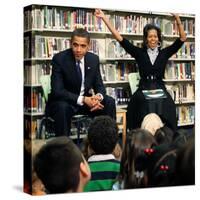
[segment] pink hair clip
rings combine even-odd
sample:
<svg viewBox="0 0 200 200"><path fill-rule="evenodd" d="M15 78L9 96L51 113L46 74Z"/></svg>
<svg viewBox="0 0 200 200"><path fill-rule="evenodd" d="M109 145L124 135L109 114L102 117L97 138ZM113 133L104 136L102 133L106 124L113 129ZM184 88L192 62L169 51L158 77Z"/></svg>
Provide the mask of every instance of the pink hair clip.
<svg viewBox="0 0 200 200"><path fill-rule="evenodd" d="M154 151L155 150L151 148L148 148L144 149L144 152L149 155L151 155Z"/></svg>
<svg viewBox="0 0 200 200"><path fill-rule="evenodd" d="M160 168L161 171L167 171L169 169L168 165L161 165Z"/></svg>

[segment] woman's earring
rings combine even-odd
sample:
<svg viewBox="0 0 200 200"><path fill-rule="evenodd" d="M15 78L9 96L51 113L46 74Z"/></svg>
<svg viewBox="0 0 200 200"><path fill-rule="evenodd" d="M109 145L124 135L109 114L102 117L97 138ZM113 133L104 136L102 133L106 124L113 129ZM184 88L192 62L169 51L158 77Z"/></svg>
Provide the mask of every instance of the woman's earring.
<svg viewBox="0 0 200 200"><path fill-rule="evenodd" d="M161 47L161 42L158 42L157 46L158 48Z"/></svg>

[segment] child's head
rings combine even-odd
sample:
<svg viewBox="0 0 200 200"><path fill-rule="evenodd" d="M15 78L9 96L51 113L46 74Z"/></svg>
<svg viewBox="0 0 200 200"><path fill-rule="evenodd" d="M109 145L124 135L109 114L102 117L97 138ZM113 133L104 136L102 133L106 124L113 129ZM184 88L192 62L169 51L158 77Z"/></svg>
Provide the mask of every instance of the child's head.
<svg viewBox="0 0 200 200"><path fill-rule="evenodd" d="M192 133L190 132L186 129L178 129L175 134L175 137L173 143L177 148L180 148L186 144L191 137L194 137L194 132Z"/></svg>
<svg viewBox="0 0 200 200"><path fill-rule="evenodd" d="M42 182L38 177L34 169L33 164L32 162L32 195L42 195L46 194L45 192L45 188ZM34 158L39 151L42 147L43 146L47 143L46 142L45 140L41 140L37 139L38 140L33 140L32 143L31 148L32 146L32 157L33 157L32 161L34 161Z"/></svg>
<svg viewBox="0 0 200 200"><path fill-rule="evenodd" d="M157 130L162 127L164 126L164 125L160 117L155 113L150 113L146 115L143 120L141 124L141 128L144 129L149 130L147 131L151 132L152 135L154 135L156 131Z"/></svg>
<svg viewBox="0 0 200 200"><path fill-rule="evenodd" d="M148 157L151 155L153 146L157 145L156 141L152 134L148 131L143 129L135 129L130 132L127 138L125 146L122 155L120 172L121 176L121 178L124 182L125 189L126 188L130 188L143 187L147 186L147 180L146 171L148 164Z"/></svg>
<svg viewBox="0 0 200 200"><path fill-rule="evenodd" d="M187 142L187 143L180 148L177 153L176 172L176 184L179 185L194 185L195 183L195 142L193 137L191 137Z"/></svg>
<svg viewBox="0 0 200 200"><path fill-rule="evenodd" d="M176 171L175 173L176 157L176 151L173 146L171 146L168 144L164 144L154 147L154 152L149 159L148 172L148 182L150 187L173 186L175 183L175 177Z"/></svg>
<svg viewBox="0 0 200 200"><path fill-rule="evenodd" d="M113 151L118 140L118 128L116 122L111 117L107 116L97 116L91 124L88 131L88 135L89 145L91 149L96 153L94 154L111 154Z"/></svg>
<svg viewBox="0 0 200 200"><path fill-rule="evenodd" d="M35 156L34 164L34 168L38 177L41 179L48 193L57 193L74 192L81 191L84 185L89 181L90 177L90 171L86 161L77 146L73 142L73 141L64 136L61 137L53 138L45 144Z"/></svg>
<svg viewBox="0 0 200 200"><path fill-rule="evenodd" d="M168 127L166 126L164 126L162 127L157 130L156 131L154 136L158 144L171 144L173 140L174 136L174 132Z"/></svg>

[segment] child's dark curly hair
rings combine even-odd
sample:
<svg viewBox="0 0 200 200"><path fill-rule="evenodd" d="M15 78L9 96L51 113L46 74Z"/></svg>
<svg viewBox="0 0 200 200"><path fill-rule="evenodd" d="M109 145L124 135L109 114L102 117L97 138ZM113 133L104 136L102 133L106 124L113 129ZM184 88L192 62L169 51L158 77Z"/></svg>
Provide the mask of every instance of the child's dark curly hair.
<svg viewBox="0 0 200 200"><path fill-rule="evenodd" d="M96 154L109 154L113 151L118 140L118 128L115 120L108 116L97 116L91 124L88 131L88 136L89 144L92 149L95 153Z"/></svg>

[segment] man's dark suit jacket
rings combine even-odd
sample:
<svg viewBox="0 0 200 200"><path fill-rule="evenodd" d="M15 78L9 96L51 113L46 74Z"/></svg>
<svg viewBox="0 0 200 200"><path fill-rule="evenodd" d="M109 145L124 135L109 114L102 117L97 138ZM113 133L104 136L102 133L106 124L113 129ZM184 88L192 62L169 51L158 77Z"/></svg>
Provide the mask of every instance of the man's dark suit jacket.
<svg viewBox="0 0 200 200"><path fill-rule="evenodd" d="M76 69L76 62L73 54L72 49L67 49L57 54L53 57L52 61L53 69L52 67L51 86L51 92L49 96L48 104L53 101L66 101L73 105L77 105L77 100L80 94L81 82L78 78L78 73ZM105 88L103 84L100 72L99 65L99 57L93 53L87 52L84 58L85 66L85 91L84 96L91 96L91 89L93 89L95 93L101 93L105 98Z"/></svg>

